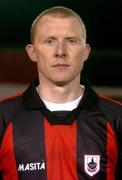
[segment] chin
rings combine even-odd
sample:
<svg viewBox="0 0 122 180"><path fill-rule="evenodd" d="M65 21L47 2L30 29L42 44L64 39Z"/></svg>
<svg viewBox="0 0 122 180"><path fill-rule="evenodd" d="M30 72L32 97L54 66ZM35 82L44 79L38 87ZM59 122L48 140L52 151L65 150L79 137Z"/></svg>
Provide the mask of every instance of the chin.
<svg viewBox="0 0 122 180"><path fill-rule="evenodd" d="M57 81L53 82L56 86L64 86L68 84L68 81Z"/></svg>

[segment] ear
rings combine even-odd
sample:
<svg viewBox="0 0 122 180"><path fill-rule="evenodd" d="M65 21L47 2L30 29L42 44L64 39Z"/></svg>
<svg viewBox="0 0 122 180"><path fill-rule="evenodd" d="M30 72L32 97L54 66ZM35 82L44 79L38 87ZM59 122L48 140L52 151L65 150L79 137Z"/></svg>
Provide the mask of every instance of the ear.
<svg viewBox="0 0 122 180"><path fill-rule="evenodd" d="M37 62L37 60L35 50L33 44L27 44L26 46L26 50L29 57L32 61Z"/></svg>
<svg viewBox="0 0 122 180"><path fill-rule="evenodd" d="M89 44L85 44L84 53L83 52L84 60L85 62L88 58L90 54L91 50L91 48Z"/></svg>

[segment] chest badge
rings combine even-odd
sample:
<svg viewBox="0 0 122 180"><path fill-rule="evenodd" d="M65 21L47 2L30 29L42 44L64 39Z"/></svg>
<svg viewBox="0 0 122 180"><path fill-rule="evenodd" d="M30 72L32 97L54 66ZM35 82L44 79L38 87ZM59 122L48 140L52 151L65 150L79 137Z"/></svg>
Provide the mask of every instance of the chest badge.
<svg viewBox="0 0 122 180"><path fill-rule="evenodd" d="M89 176L93 176L99 172L100 168L100 156L98 155L85 155L84 158L84 167L85 171Z"/></svg>

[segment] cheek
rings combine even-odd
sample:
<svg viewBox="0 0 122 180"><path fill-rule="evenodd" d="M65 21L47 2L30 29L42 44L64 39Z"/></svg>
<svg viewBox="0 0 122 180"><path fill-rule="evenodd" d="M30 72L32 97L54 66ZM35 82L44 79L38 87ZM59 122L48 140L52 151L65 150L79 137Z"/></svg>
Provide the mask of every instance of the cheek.
<svg viewBox="0 0 122 180"><path fill-rule="evenodd" d="M38 49L35 51L36 55L38 61L39 59L39 61L43 59L45 59L45 54L43 50L42 48L42 50Z"/></svg>
<svg viewBox="0 0 122 180"><path fill-rule="evenodd" d="M50 66L50 60L49 62L50 59L46 53L45 54L41 53L42 54L39 54L37 58L38 58L37 63L38 70L41 72L45 72L45 74L48 70Z"/></svg>
<svg viewBox="0 0 122 180"><path fill-rule="evenodd" d="M75 65L75 69L74 67L75 71L80 72L82 70L83 66L84 63L82 61L78 61Z"/></svg>
<svg viewBox="0 0 122 180"><path fill-rule="evenodd" d="M72 60L73 67L73 71L75 71L80 72L82 69L84 64L84 60L83 56L81 52L80 52L76 54Z"/></svg>
<svg viewBox="0 0 122 180"><path fill-rule="evenodd" d="M52 58L53 54L53 51L47 49L47 48L42 47L38 49L37 49L36 53L38 62L39 61L42 61L46 63L49 63Z"/></svg>
<svg viewBox="0 0 122 180"><path fill-rule="evenodd" d="M73 60L78 59L82 59L83 53L81 47L77 48L73 47L75 48L71 48L69 51L70 56L71 54L71 58L75 59Z"/></svg>
<svg viewBox="0 0 122 180"><path fill-rule="evenodd" d="M79 51L72 54L71 56L73 64L75 64L76 66L80 65L79 66L83 63L84 59L83 61L83 55L81 51L79 49Z"/></svg>

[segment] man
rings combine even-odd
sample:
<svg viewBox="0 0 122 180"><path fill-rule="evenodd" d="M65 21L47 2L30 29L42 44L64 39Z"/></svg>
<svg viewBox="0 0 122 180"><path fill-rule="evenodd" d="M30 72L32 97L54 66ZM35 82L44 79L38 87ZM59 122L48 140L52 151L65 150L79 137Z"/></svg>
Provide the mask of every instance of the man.
<svg viewBox="0 0 122 180"><path fill-rule="evenodd" d="M0 168L2 176L4 180L77 180L120 180L122 175L121 169L122 165L122 106L106 98L99 97L90 86L87 80L80 79L84 63L88 58L90 51L90 45L86 43L86 31L84 23L78 14L67 8L58 6L51 8L40 14L32 24L31 33L31 43L26 46L27 52L31 60L37 63L38 73L39 79L34 81L23 94L0 103L0 131L1 135L0 158Z"/></svg>

